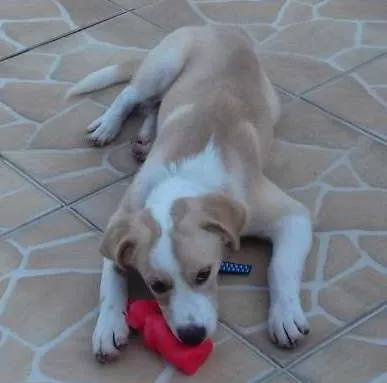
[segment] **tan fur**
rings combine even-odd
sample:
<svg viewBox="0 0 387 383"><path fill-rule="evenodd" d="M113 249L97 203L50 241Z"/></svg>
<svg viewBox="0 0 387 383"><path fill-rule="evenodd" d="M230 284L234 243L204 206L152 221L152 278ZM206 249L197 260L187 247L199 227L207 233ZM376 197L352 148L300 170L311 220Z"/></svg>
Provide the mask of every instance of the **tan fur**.
<svg viewBox="0 0 387 383"><path fill-rule="evenodd" d="M101 252L108 258L113 259L121 270L125 270L132 266L138 267L146 258L147 253L160 235L161 231L159 226L150 213L149 209L144 209L138 212L130 213L123 211L119 211L111 217L101 245ZM145 269L146 265L141 268Z"/></svg>
<svg viewBox="0 0 387 383"><path fill-rule="evenodd" d="M130 188L134 193L128 193L122 204L140 207L135 200L130 200L138 189L142 189L142 183L149 168L176 162L201 152L213 136L216 147L220 149L226 169L239 181L241 173L248 175L243 186L249 198L248 205L254 205L257 191L266 183L262 171L266 164L273 136L273 128L279 116L280 105L274 90L255 55L251 41L240 28L225 27L185 27L169 35L165 44L182 50L186 56L180 59L187 62L173 85L163 97L158 114L157 137L148 156L146 164L140 171Z"/></svg>
<svg viewBox="0 0 387 383"><path fill-rule="evenodd" d="M272 340L285 347L292 347L295 341L307 334L308 326L299 302L300 271L310 248L312 238L308 211L267 179L263 172L268 160L274 126L279 118L280 106L274 90L255 54L253 42L243 30L236 27L184 27L170 34L150 52L129 85L114 102L110 109L91 125L90 134L92 140L98 144L110 142L119 133L122 123L137 104L151 104L153 116L140 131L149 133L158 107L153 144L144 164L134 178L116 212L110 220L101 248L104 255L114 260L122 269L135 266L149 286L156 280L172 287L175 281L180 290L156 296L172 330L175 331L172 307L176 301L187 310L186 299L176 299L176 294L185 294L196 304L197 294L201 296L201 307L208 307L207 331L214 332L217 286L216 277L225 249L225 242L238 249L241 235L268 236L273 240L273 259L269 272L271 300L269 323L269 330ZM168 171L191 158L198 158L209 146L218 160L209 160L217 165L227 181L204 194L191 197L173 195L173 204L169 213L174 224L165 223L165 211L160 210L160 201L148 207L154 200L150 197L160 183L168 186ZM127 73L124 65L104 74L115 73L111 80L107 74L100 84L122 80ZM96 328L96 347L103 352L104 346L111 354L112 342L98 343L103 333L102 324ZM172 269L166 273L156 262L163 256L163 245L172 255L172 260L167 258L166 264ZM204 284L194 284L198 273L206 267L211 267L210 277ZM184 325L189 325L196 313L194 309L186 317ZM88 80L76 89L91 89L93 82ZM168 201L169 190L162 189L163 202ZM152 213L159 214L165 226L159 225ZM123 307L125 295L121 295L116 306ZM196 174L190 180L191 186L200 175ZM113 279L110 269L106 268L107 276ZM294 261L288 259L288 249L292 254ZM301 235L299 242L294 233L299 231ZM179 185L186 185L183 176ZM118 323L117 328L122 328L122 323ZM169 242L164 242L167 235Z"/></svg>
<svg viewBox="0 0 387 383"><path fill-rule="evenodd" d="M241 174L249 175L241 186L247 194L247 207L226 197L230 190L220 190L218 194L192 199L183 198L175 204L173 211L175 222L173 235L176 254L189 282L190 276L206 265L219 263L224 249L214 233L225 235L234 247L238 249L240 233L249 223L259 191L265 183L262 170L268 157L268 151L273 135L273 127L279 115L279 105L276 95L257 58L250 39L240 28L218 27L187 27L172 33L162 42L164 50L172 47L184 55L179 59L185 63L177 79L162 98L157 120L157 136L146 162L137 175L121 203L120 211L141 211L148 192L143 192L149 168L181 161L202 151L211 139L219 150L226 168L238 180ZM155 274L146 261L136 267L141 269L145 279ZM147 76L147 62L145 62L138 76ZM120 221L112 221L110 226L121 225ZM181 212L183 204L186 211L181 219ZM117 240L113 237L106 240L111 243ZM105 238L112 237L108 229ZM141 201L135 198L136 194L140 195ZM213 289L209 283L205 288ZM150 248L148 239L146 249ZM165 279L161 274L158 279Z"/></svg>

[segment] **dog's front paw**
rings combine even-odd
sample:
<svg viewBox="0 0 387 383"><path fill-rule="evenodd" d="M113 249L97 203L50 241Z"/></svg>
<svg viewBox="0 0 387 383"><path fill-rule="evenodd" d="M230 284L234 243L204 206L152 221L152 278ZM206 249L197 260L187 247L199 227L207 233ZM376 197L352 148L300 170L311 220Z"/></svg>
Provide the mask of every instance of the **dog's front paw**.
<svg viewBox="0 0 387 383"><path fill-rule="evenodd" d="M299 340L309 334L309 326L302 309L298 298L293 300L289 299L279 300L273 303L270 308L268 328L271 339L274 343L281 347L288 348L294 348Z"/></svg>
<svg viewBox="0 0 387 383"><path fill-rule="evenodd" d="M115 137L119 134L121 127L121 122L117 119L110 117L107 113L98 118L89 125L87 129L88 134L88 138L91 143L97 146L103 146L108 144L115 139Z"/></svg>
<svg viewBox="0 0 387 383"><path fill-rule="evenodd" d="M115 308L109 308L105 309L102 309L97 321L92 340L93 352L97 360L102 363L116 359L128 343L129 333L129 329L126 323L123 311Z"/></svg>

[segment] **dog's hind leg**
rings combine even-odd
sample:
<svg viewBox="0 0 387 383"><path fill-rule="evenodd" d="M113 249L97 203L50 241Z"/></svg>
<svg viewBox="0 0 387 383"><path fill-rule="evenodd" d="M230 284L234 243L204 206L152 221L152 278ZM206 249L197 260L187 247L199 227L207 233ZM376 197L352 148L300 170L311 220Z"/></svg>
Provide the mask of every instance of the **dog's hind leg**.
<svg viewBox="0 0 387 383"><path fill-rule="evenodd" d="M270 297L269 320L268 324L271 340L280 346L289 348L295 346L297 341L309 333L309 327L301 306L300 297L300 285L304 263L309 253L312 243L312 221L308 210L302 205L288 196L268 179L263 178L256 201L256 205L252 207L252 217L245 231L244 235L264 236L269 237L273 244L273 254L268 273Z"/></svg>
<svg viewBox="0 0 387 383"><path fill-rule="evenodd" d="M151 149L154 140L156 135L157 125L158 107L154 107L149 113L145 119L143 124L136 136L132 144L132 153L134 158L139 162L144 162L147 156Z"/></svg>
<svg viewBox="0 0 387 383"><path fill-rule="evenodd" d="M181 34L173 33L168 36L157 46L150 52L138 70L131 83L118 96L108 110L88 127L89 137L91 141L98 145L103 145L108 143L114 139L119 133L123 123L132 111L136 105L146 102L148 100L154 100L161 99L164 93L171 85L175 80L184 66L187 41Z"/></svg>

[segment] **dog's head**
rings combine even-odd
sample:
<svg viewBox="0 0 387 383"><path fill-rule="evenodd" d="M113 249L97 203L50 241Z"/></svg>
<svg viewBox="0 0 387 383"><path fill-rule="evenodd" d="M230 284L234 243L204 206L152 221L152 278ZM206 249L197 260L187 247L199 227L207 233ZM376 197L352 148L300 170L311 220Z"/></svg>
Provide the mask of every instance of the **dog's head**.
<svg viewBox="0 0 387 383"><path fill-rule="evenodd" d="M214 194L200 197L181 198L175 201L168 212L168 217L162 217L153 209L145 209L133 214L120 213L113 216L106 231L102 245L102 252L113 259L120 268L135 267L139 272L159 303L165 318L174 334L185 344L198 344L215 331L217 320L217 275L226 245L230 245L236 250L239 246L239 239L245 220L245 210L242 205L222 195Z"/></svg>

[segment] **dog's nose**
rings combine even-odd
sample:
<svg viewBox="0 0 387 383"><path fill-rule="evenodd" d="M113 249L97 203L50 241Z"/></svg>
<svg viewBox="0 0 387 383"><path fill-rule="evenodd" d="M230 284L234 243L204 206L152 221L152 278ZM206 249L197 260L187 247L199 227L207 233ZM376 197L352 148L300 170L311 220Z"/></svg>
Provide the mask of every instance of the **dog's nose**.
<svg viewBox="0 0 387 383"><path fill-rule="evenodd" d="M201 326L191 326L187 327L181 328L177 330L177 334L182 343L186 344L187 345L191 345L191 346L200 344L205 338L206 336L206 331L205 327Z"/></svg>

